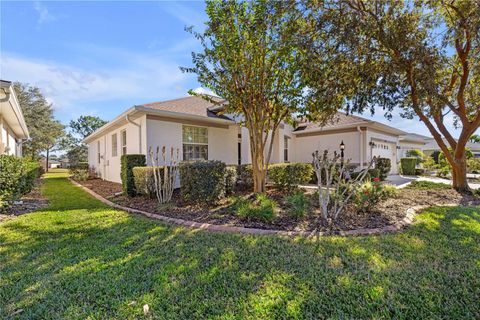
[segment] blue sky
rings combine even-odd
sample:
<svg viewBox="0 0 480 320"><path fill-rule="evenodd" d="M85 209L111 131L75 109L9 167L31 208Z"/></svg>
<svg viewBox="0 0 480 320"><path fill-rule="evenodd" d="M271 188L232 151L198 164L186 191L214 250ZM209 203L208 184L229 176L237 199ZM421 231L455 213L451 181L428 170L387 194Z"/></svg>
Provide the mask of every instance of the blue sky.
<svg viewBox="0 0 480 320"><path fill-rule="evenodd" d="M190 53L201 48L192 35L184 31L184 26L193 25L200 31L206 18L203 2L122 2L59 2L55 1L33 2L2 1L0 3L1 14L0 65L0 79L25 82L39 86L55 109L56 117L64 123L83 114L97 115L108 121L133 105L185 96L188 90L200 87L194 75L181 73L179 66L191 66ZM429 135L427 129L417 120L406 120L396 114L390 123L379 111L373 118L403 130Z"/></svg>

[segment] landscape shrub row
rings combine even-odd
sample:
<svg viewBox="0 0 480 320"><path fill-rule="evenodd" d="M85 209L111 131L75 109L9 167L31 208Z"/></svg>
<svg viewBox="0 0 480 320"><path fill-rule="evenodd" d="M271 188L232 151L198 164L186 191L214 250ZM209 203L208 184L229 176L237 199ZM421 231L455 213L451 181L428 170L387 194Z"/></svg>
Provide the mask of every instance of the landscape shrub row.
<svg viewBox="0 0 480 320"><path fill-rule="evenodd" d="M307 163L281 163L279 164L273 164L269 166L268 172L268 176L272 181L275 187L281 190L291 190L300 184L304 184L309 182L314 172L312 165Z"/></svg>
<svg viewBox="0 0 480 320"><path fill-rule="evenodd" d="M0 209L8 207L11 202L19 198L23 195L31 191L35 183L35 180L41 175L41 168L39 163L8 155L0 155Z"/></svg>
<svg viewBox="0 0 480 320"><path fill-rule="evenodd" d="M415 157L406 157L400 159L401 169L402 174L407 175L415 175L416 172L415 171L417 162L417 158Z"/></svg>
<svg viewBox="0 0 480 320"><path fill-rule="evenodd" d="M133 171L133 167L142 167L146 166L146 156L142 154L128 154L121 156L121 173L122 187L125 194L132 197L136 195L136 192Z"/></svg>

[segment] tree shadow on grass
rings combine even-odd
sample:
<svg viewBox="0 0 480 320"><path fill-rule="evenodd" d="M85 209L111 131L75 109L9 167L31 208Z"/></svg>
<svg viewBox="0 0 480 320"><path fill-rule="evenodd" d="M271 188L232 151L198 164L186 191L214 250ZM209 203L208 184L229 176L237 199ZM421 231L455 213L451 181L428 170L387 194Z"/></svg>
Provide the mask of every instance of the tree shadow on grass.
<svg viewBox="0 0 480 320"><path fill-rule="evenodd" d="M348 238L328 237L316 242L309 239L213 233L176 227L100 206L86 209L71 208L57 213L57 205L36 215L7 223L0 228L0 238L3 244L0 250L1 265L0 316L5 317L22 308L17 318L138 318L143 316L142 305L149 304L152 318L186 319L214 317L259 318L412 318L478 318L479 278L480 208L437 208L428 210L420 216L420 221L402 233L378 236Z"/></svg>

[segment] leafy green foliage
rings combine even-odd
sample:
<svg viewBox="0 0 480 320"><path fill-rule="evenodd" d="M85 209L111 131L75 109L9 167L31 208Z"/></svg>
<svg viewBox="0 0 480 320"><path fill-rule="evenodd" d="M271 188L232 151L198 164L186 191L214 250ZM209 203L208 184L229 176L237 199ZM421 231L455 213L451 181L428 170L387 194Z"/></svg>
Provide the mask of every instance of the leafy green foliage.
<svg viewBox="0 0 480 320"><path fill-rule="evenodd" d="M149 166L145 166L141 167L135 167L132 169L136 193L149 196L149 197L154 198L155 196L155 185L154 172L153 167ZM162 166L159 170L160 176L163 176L163 172L164 168Z"/></svg>
<svg viewBox="0 0 480 320"><path fill-rule="evenodd" d="M290 195L285 196L285 202L288 207L288 214L293 217L298 218L304 217L308 212L311 207L310 199L303 191L298 191Z"/></svg>
<svg viewBox="0 0 480 320"><path fill-rule="evenodd" d="M180 163L179 170L180 174L181 192L182 196L187 202L198 203L206 205L217 203L220 199L224 198L226 190L226 185L225 181L227 172L225 163L220 161L212 160L210 161L187 161Z"/></svg>
<svg viewBox="0 0 480 320"><path fill-rule="evenodd" d="M125 194L131 197L135 196L136 194L135 184L133 172L134 167L146 166L146 156L142 154L128 154L121 156L121 177L123 190Z"/></svg>
<svg viewBox="0 0 480 320"><path fill-rule="evenodd" d="M402 174L407 175L415 175L415 171L417 160L417 158L413 157L408 158L408 157L404 158L401 158L400 161L401 166Z"/></svg>
<svg viewBox="0 0 480 320"><path fill-rule="evenodd" d="M371 168L373 169L369 169L363 180L366 181L371 181L371 180L376 178L380 178L380 173L379 169L375 168ZM350 175L351 179L355 179L365 170L361 170L361 171L351 173Z"/></svg>
<svg viewBox="0 0 480 320"><path fill-rule="evenodd" d="M415 180L417 181L412 181L407 187L407 188L412 189L431 190L438 189L452 189L451 185L443 183L439 183L428 181L421 181Z"/></svg>
<svg viewBox="0 0 480 320"><path fill-rule="evenodd" d="M314 171L312 165L308 163L280 163L278 164L273 164L269 166L268 175L274 184L275 187L281 190L291 190L295 188L300 184L304 184L309 182Z"/></svg>
<svg viewBox="0 0 480 320"><path fill-rule="evenodd" d="M469 171L469 172L474 173L480 173L480 158L470 158L472 159L467 159L467 167Z"/></svg>
<svg viewBox="0 0 480 320"><path fill-rule="evenodd" d="M356 192L353 198L353 202L359 212L368 212L375 208L376 205L381 201L387 199L396 195L398 190L393 186L389 186L385 185L380 182L379 178L377 178L373 181L369 182L365 182Z"/></svg>
<svg viewBox="0 0 480 320"><path fill-rule="evenodd" d="M49 208L0 223L1 250L0 255L2 280L0 306L0 319L128 319L143 318L142 305L149 304L151 318L179 319L236 318L286 319L347 318L374 319L390 318L423 319L475 319L480 312L478 301L478 275L480 271L478 245L480 241L480 209L476 207L444 207L427 209L415 217L419 221L402 232L381 236L345 237L321 237L317 240L274 236L258 236L205 232L167 224L107 207L66 180L66 174L54 170L46 176L43 193L49 199ZM24 291L40 285L41 291Z"/></svg>
<svg viewBox="0 0 480 320"><path fill-rule="evenodd" d="M377 177L378 177L383 181L386 179L391 169L391 160L388 158L378 158L375 165L375 169L377 169L379 173Z"/></svg>
<svg viewBox="0 0 480 320"><path fill-rule="evenodd" d="M252 190L253 186L253 170L252 165L248 164L243 164L245 165L239 165L237 168L237 185L240 189L247 190Z"/></svg>
<svg viewBox="0 0 480 320"><path fill-rule="evenodd" d="M35 183L35 179L39 177L40 173L40 167L37 162L29 161L25 159L7 155L0 155L0 210L9 206L11 201L19 198L23 195L31 191Z"/></svg>
<svg viewBox="0 0 480 320"><path fill-rule="evenodd" d="M419 165L424 162L424 160L426 157L424 153L421 150L415 149L411 150L408 150L406 153L406 157L414 157L417 159L416 164Z"/></svg>
<svg viewBox="0 0 480 320"><path fill-rule="evenodd" d="M22 146L24 156L28 156L33 160L37 160L43 151L52 151L58 149L60 139L64 134L64 126L58 121L54 119L52 104L49 104L38 87L16 82L13 86L27 126L30 134L30 139L24 142Z"/></svg>
<svg viewBox="0 0 480 320"><path fill-rule="evenodd" d="M89 177L89 172L87 169L83 169L77 168L76 169L72 169L71 171L73 179L79 181L86 181Z"/></svg>
<svg viewBox="0 0 480 320"><path fill-rule="evenodd" d="M256 198L253 202L248 200L244 199L239 200L235 206L237 215L241 218L251 220L255 220L259 221L268 222L273 220L275 216L275 211L277 207L277 203L273 200L268 198L265 194L257 194Z"/></svg>
<svg viewBox="0 0 480 320"><path fill-rule="evenodd" d="M226 167L225 182L225 191L226 195L230 195L234 193L236 187L237 181L237 171L238 169L236 165L230 165Z"/></svg>

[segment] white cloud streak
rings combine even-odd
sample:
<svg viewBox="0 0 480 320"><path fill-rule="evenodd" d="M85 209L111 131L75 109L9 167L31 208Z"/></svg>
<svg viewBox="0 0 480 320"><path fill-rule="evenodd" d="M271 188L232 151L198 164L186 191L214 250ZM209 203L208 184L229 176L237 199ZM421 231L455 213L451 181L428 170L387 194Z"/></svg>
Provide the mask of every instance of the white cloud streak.
<svg viewBox="0 0 480 320"><path fill-rule="evenodd" d="M51 22L56 20L56 17L52 14L49 11L40 1L35 1L34 4L34 8L36 12L37 10L38 16L37 23L40 24L48 22Z"/></svg>

